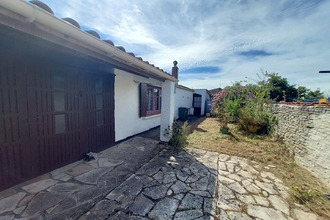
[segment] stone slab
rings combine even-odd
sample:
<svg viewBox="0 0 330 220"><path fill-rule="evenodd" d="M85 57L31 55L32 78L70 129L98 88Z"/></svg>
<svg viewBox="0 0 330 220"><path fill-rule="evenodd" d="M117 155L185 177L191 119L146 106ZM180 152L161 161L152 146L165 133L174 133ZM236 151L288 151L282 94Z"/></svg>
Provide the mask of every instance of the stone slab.
<svg viewBox="0 0 330 220"><path fill-rule="evenodd" d="M36 195L29 204L26 209L23 213L22 216L25 217L31 216L37 213L39 213L52 207L58 204L66 198L62 195L57 194L49 192L41 192Z"/></svg>
<svg viewBox="0 0 330 220"><path fill-rule="evenodd" d="M236 183L231 183L233 184L228 185L228 189L229 188L240 194L243 194L248 192L244 189L245 188L238 183L239 182L234 182Z"/></svg>
<svg viewBox="0 0 330 220"><path fill-rule="evenodd" d="M203 197L189 193L188 192L184 198L183 198L179 207L179 209L201 209L203 204Z"/></svg>
<svg viewBox="0 0 330 220"><path fill-rule="evenodd" d="M179 204L179 201L175 199L168 198L164 198L164 199L157 203L153 209L151 211L148 216L149 218L156 219L171 219L174 215L177 208Z"/></svg>
<svg viewBox="0 0 330 220"><path fill-rule="evenodd" d="M248 205L247 208L247 213L251 216L256 217L260 219L267 220L274 220L272 219L281 220L287 220L287 218L283 215L281 211L275 210L274 209L260 206Z"/></svg>
<svg viewBox="0 0 330 220"><path fill-rule="evenodd" d="M78 165L66 171L67 174L74 176L78 176L89 171L93 169L94 168L89 165L85 163L81 163L83 164L78 164Z"/></svg>
<svg viewBox="0 0 330 220"><path fill-rule="evenodd" d="M145 188L143 194L155 200L163 198L167 195L167 190L168 192L169 185L157 185L159 186L154 186L147 188Z"/></svg>
<svg viewBox="0 0 330 220"><path fill-rule="evenodd" d="M1 200L0 201L0 214L10 211L14 210L19 202L21 201L26 194L27 193L22 192L18 192L20 193L17 193Z"/></svg>
<svg viewBox="0 0 330 220"><path fill-rule="evenodd" d="M199 217L203 216L203 212L200 210L187 210L185 211L180 211L176 212L175 216L174 217L175 220L182 220L182 219L186 220L190 220L195 219Z"/></svg>
<svg viewBox="0 0 330 220"><path fill-rule="evenodd" d="M46 179L27 185L22 187L22 189L32 194L37 193L54 185L59 182L56 180L50 179Z"/></svg>
<svg viewBox="0 0 330 220"><path fill-rule="evenodd" d="M185 193L191 190L191 188L187 185L184 183L180 181L178 181L173 185L172 184L171 188L175 194L184 193Z"/></svg>
<svg viewBox="0 0 330 220"><path fill-rule="evenodd" d="M320 220L320 218L316 215L312 213L308 212L298 209L293 209L293 215L294 215L296 219L301 219L316 220Z"/></svg>
<svg viewBox="0 0 330 220"><path fill-rule="evenodd" d="M109 170L104 168L99 168L97 169L93 169L87 172L75 177L74 179L83 183L88 184L97 184L99 178L101 177L108 172L109 172Z"/></svg>
<svg viewBox="0 0 330 220"><path fill-rule="evenodd" d="M137 198L129 208L129 209L132 213L136 215L145 216L151 209L154 205L154 202L147 198L141 194L137 197Z"/></svg>
<svg viewBox="0 0 330 220"><path fill-rule="evenodd" d="M268 198L271 203L275 209L282 211L284 214L288 215L290 214L289 205L284 199L279 196L274 195L270 195Z"/></svg>
<svg viewBox="0 0 330 220"><path fill-rule="evenodd" d="M227 211L227 216L228 214L229 219L234 220L254 220L246 214L242 212L239 212Z"/></svg>
<svg viewBox="0 0 330 220"><path fill-rule="evenodd" d="M77 191L86 190L92 187L91 185L82 184L67 182L63 183L59 183L49 188L47 191L59 193L73 193Z"/></svg>

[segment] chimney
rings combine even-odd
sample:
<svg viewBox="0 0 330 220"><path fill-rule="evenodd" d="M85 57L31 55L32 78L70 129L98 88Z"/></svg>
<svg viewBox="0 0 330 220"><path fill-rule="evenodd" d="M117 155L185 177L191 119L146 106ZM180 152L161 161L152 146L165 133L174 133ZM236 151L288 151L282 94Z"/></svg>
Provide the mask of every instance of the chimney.
<svg viewBox="0 0 330 220"><path fill-rule="evenodd" d="M174 66L172 68L172 76L176 78L177 80L178 78L178 74L179 68L177 66L178 62L176 61L173 62Z"/></svg>

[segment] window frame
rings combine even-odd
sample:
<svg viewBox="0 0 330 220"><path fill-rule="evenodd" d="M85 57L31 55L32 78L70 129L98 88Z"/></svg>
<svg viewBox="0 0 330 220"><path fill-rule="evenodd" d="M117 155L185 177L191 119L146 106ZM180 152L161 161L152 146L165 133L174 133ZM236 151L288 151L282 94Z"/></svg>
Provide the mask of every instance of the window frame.
<svg viewBox="0 0 330 220"><path fill-rule="evenodd" d="M67 76L62 72L56 72L51 75L51 80L52 96L51 94L52 100L53 120L53 130L55 135L59 135L64 134L66 133L68 129L67 114ZM56 94L63 94L63 100L64 104L62 109L56 109L56 107L60 107L56 104ZM64 117L64 128L60 128L58 122L59 121L55 119L59 119L60 115ZM59 84L56 84L56 80L54 79L57 77L62 77L63 81Z"/></svg>
<svg viewBox="0 0 330 220"><path fill-rule="evenodd" d="M150 85L150 84L141 83L140 86L140 117L146 117L161 114L161 108L162 92L162 88L157 86ZM148 105L148 95L147 93L149 88L152 88L152 101L151 99L152 105L152 110L147 111ZM158 109L155 108L154 103L155 98L159 99L158 100ZM158 91L158 96L155 95L155 89L159 90Z"/></svg>
<svg viewBox="0 0 330 220"><path fill-rule="evenodd" d="M104 89L103 78L99 77L96 77L94 81L95 83L95 111L96 127L99 127L104 126L105 121L104 116ZM102 120L100 124L99 118L99 113L101 116L101 118ZM99 106L97 105L102 104ZM102 102L97 102L100 101Z"/></svg>

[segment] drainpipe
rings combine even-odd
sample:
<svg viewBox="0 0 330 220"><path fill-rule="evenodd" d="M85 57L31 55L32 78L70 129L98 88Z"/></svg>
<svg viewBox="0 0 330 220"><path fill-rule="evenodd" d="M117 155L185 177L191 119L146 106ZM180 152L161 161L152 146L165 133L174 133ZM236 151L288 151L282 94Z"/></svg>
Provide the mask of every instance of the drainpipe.
<svg viewBox="0 0 330 220"><path fill-rule="evenodd" d="M51 28L55 30L94 47L104 52L108 57L113 57L113 56L131 64L135 65L160 77L172 81L176 82L177 80L170 75L165 73L138 59L120 50L115 47L108 44L84 31L83 31L76 27L38 7L37 6L27 2L24 0L0 0L0 6L22 16L27 18L27 21L32 22L37 22Z"/></svg>

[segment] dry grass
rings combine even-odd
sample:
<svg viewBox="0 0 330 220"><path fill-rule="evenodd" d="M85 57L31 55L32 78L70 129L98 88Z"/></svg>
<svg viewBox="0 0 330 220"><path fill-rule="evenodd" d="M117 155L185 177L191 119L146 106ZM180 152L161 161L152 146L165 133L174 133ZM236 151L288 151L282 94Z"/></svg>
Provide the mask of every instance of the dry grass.
<svg viewBox="0 0 330 220"><path fill-rule="evenodd" d="M328 194L330 190L309 172L295 163L293 157L288 151L284 144L270 136L250 134L243 131L239 130L237 126L233 124L229 125L231 134L222 134L220 131L220 123L218 119L214 118L207 118L200 118L190 124L190 133L187 140L189 148L197 148L226 154L230 155L243 157L260 163L264 165L276 165L275 173L291 190L291 194L290 203L302 203L316 213L326 218L330 218L330 201L319 195L321 194Z"/></svg>

